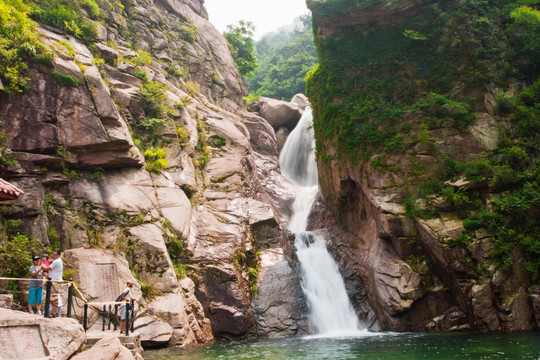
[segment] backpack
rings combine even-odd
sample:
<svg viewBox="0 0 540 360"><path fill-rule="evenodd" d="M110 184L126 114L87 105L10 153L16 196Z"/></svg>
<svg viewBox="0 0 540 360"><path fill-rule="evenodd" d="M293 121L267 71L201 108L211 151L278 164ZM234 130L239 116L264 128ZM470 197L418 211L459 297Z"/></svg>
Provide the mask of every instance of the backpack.
<svg viewBox="0 0 540 360"><path fill-rule="evenodd" d="M123 297L121 293L116 299L116 300L114 301L119 302L123 300Z"/></svg>

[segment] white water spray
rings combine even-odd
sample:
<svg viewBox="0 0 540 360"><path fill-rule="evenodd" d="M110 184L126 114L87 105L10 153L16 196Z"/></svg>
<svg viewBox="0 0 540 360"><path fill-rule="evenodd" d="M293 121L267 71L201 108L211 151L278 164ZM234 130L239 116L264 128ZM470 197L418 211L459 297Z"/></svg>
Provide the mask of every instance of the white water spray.
<svg viewBox="0 0 540 360"><path fill-rule="evenodd" d="M310 326L313 334L332 336L345 336L358 334L361 327L354 310L347 295L344 283L336 264L328 252L326 246L326 241L322 236L318 236L306 231L308 216L318 189L317 169L314 154L315 143L313 134L311 109L307 108L299 122L288 138L279 158L282 173L299 186L297 196L293 206L293 214L289 223L289 229L296 234L295 245L302 270L302 278L301 283L310 311Z"/></svg>

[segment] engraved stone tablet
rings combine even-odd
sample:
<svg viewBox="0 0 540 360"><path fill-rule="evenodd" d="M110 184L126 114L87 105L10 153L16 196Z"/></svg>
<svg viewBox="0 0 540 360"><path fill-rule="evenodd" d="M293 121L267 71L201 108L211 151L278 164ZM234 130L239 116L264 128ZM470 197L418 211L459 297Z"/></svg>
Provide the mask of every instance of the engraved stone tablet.
<svg viewBox="0 0 540 360"><path fill-rule="evenodd" d="M32 326L0 327L0 349L2 349L0 357L2 359L9 360L13 359L15 360L31 358L34 359L48 359L48 352L45 347L41 338L39 327L37 324Z"/></svg>
<svg viewBox="0 0 540 360"><path fill-rule="evenodd" d="M102 263L97 265L94 270L98 293L98 297L99 301L113 301L117 298L120 293L118 282L117 268L115 263Z"/></svg>

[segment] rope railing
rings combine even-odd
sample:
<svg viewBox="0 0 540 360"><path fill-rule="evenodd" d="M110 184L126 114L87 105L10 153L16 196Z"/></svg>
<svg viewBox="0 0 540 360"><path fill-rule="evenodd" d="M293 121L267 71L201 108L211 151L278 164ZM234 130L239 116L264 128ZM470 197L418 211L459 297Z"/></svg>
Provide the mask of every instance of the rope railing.
<svg viewBox="0 0 540 360"><path fill-rule="evenodd" d="M45 304L43 312L44 317L50 317L51 297L53 295L60 297L67 293L67 317L73 317L77 320L82 323L84 330L88 331L88 308L102 316L102 331L105 331L106 320L108 319L108 330L110 330L112 323L116 332L118 324L118 314L119 306L125 306L126 316L126 324L125 335L129 335L130 329L133 333L135 316L134 309L134 304L133 300L129 301L89 301L80 290L72 279L68 281L62 280L51 280L49 277L45 283ZM36 281L36 279L24 278L0 277L0 280L13 281ZM83 317L81 320L75 311L75 303L80 309L83 308ZM22 291L4 289L0 289L0 291L17 293ZM55 306L58 314L61 307L57 304ZM62 285L67 284L67 288ZM114 306L114 314L112 312Z"/></svg>

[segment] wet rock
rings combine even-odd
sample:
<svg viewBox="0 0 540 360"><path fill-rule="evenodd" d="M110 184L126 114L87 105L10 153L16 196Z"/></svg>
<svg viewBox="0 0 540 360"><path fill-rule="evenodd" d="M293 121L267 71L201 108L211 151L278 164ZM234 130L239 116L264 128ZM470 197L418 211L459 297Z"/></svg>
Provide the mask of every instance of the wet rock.
<svg viewBox="0 0 540 360"><path fill-rule="evenodd" d="M152 316L143 316L136 319L134 323L134 330L140 334L142 347L149 347L162 346L168 344L173 334L173 328L166 322Z"/></svg>
<svg viewBox="0 0 540 360"><path fill-rule="evenodd" d="M500 329L500 323L497 315L497 311L493 299L492 289L490 284L480 284L472 287L471 295L472 297L472 304L476 321L476 325L480 331L496 331Z"/></svg>
<svg viewBox="0 0 540 360"><path fill-rule="evenodd" d="M540 328L540 286L538 285L534 285L530 287L529 292L529 297L531 301L535 318L536 326L538 328Z"/></svg>
<svg viewBox="0 0 540 360"><path fill-rule="evenodd" d="M283 254L283 250L279 248L272 248L261 252L260 256L259 275L257 285L257 294L253 302L256 324L256 334L260 336L274 338L292 336L298 332L298 319L290 314L299 314L299 309L295 309L297 299L296 299L292 290L298 285L298 276L286 260Z"/></svg>
<svg viewBox="0 0 540 360"><path fill-rule="evenodd" d="M306 107L310 105L309 101L306 95L299 93L301 94L298 94L294 95L290 102L290 103L299 105L300 110L304 111L306 108Z"/></svg>
<svg viewBox="0 0 540 360"><path fill-rule="evenodd" d="M295 127L302 114L301 113L299 105L290 103L280 100L264 97L259 98L260 113L261 117L265 118L276 131L280 127L284 126L291 130Z"/></svg>

